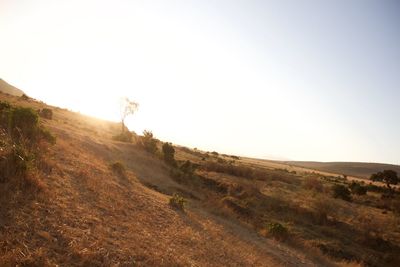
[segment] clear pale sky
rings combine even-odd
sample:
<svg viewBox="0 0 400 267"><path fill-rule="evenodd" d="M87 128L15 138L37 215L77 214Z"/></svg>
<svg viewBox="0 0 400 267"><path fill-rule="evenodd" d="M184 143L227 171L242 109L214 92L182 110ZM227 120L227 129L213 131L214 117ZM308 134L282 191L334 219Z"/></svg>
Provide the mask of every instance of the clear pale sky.
<svg viewBox="0 0 400 267"><path fill-rule="evenodd" d="M140 133L144 129L149 129L162 140L206 150L265 158L281 158L297 160L382 162L400 164L400 2L395 0L275 1L173 1L27 0L0 0L0 77L32 96L48 103L110 120L118 120L118 98L126 96L140 103L140 110L127 122L130 129Z"/></svg>

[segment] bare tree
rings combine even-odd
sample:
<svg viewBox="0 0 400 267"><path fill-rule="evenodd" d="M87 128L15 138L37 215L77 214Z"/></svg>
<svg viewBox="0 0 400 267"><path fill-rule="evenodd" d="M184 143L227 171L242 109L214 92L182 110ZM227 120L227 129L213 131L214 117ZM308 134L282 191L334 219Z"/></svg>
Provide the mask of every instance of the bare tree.
<svg viewBox="0 0 400 267"><path fill-rule="evenodd" d="M127 116L132 115L138 110L139 104L136 102L130 100L126 97L122 97L120 103L120 109L121 121L122 133L124 132L125 126L124 122Z"/></svg>

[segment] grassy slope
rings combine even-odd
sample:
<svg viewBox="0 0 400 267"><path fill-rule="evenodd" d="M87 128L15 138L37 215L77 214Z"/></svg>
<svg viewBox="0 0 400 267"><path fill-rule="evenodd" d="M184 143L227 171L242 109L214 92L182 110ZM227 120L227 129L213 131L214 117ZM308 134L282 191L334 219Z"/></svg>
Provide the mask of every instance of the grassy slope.
<svg viewBox="0 0 400 267"><path fill-rule="evenodd" d="M4 195L6 188L0 187L0 235L0 266L8 263L71 266L216 266L360 266L356 263L347 264L335 262L320 253L319 248L339 261L344 258L366 261L372 266L380 266L396 255L399 248L391 245L389 251L385 251L386 243L375 238L371 244L365 237L369 231L396 245L400 239L398 217L384 206L388 204L378 193L370 192L365 196L355 196L352 203L330 198L329 174L279 162L245 158L238 160L224 155L216 156L180 147L176 147L176 159L202 163L217 161L236 161L235 167L246 166L265 171L266 176L241 177L199 169L197 173L213 183L208 187L191 178L183 182L170 177L169 168L158 157L149 154L136 145L111 141L111 137L120 130L120 125L87 117L58 108L53 108L54 120L41 120L42 124L57 136L57 145L49 147L45 154L46 162L38 178L45 188L44 192L35 196L25 192L14 192ZM264 237L263 226L268 221L278 221L287 226L290 232L290 242L280 242ZM168 204L169 196L175 192L179 192L190 200L185 213L171 209ZM6 99L16 105L29 106L36 109L46 107L43 103L0 94L0 100ZM127 170L126 176L115 175L108 166L116 160L122 162ZM327 209L329 222L317 224L315 216L322 210ZM315 191L307 188L307 182L316 180L323 189ZM220 185L229 189L226 193L217 192ZM233 207L231 203L239 203L240 209ZM389 266L398 266L392 260Z"/></svg>
<svg viewBox="0 0 400 267"><path fill-rule="evenodd" d="M29 264L40 266L112 266L299 266L308 266L319 265L300 253L273 240L264 238L235 222L212 215L195 203L189 205L186 213L177 212L168 206L169 193L186 190L169 178L168 169L163 163L134 145L111 141L111 136L119 130L118 124L93 119L55 107L53 120L42 120L41 123L57 136L57 145L49 147L46 153L46 170L38 175L45 188L44 192L36 196L21 191L3 195L0 199L0 265ZM28 106L36 109L46 107L43 103L32 101L24 101L18 98L1 94L0 99L9 101L17 105ZM113 174L108 165L116 160L122 161L127 168L127 175L123 177ZM163 194L144 186L144 184L155 186Z"/></svg>

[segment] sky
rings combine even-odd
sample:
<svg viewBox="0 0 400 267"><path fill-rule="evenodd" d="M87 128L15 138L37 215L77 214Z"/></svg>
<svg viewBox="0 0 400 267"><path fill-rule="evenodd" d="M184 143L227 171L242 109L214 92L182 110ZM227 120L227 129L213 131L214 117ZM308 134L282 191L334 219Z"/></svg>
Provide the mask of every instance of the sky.
<svg viewBox="0 0 400 267"><path fill-rule="evenodd" d="M124 96L140 103L139 111L125 121L129 128L138 133L148 128L159 139L198 149L259 158L324 161L355 161L400 164L400 1L388 0L292 0L268 1L242 0L199 1L69 0L0 0L0 77L33 97L48 103L97 117L115 121L119 120L119 99Z"/></svg>

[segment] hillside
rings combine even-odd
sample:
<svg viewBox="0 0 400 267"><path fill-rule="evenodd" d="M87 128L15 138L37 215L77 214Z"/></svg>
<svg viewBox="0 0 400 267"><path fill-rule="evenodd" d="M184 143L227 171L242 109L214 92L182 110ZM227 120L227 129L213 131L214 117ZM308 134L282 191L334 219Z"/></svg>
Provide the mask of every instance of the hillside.
<svg viewBox="0 0 400 267"><path fill-rule="evenodd" d="M52 118L39 117L39 125L56 138L55 145L38 138L33 145L27 146L25 138L19 143L2 128L1 133L0 166L7 167L0 170L0 266L365 266L398 266L400 233L398 226L398 202L381 199L379 188L362 196L352 195L352 202L330 197L332 185L339 184L347 186L347 182L320 175L272 167L262 161L257 162L228 155L222 155L175 146L175 164L169 164L162 155L161 143L153 139L157 150L151 154L143 144L145 137L133 134L133 142L121 142L112 140L120 131L120 124L96 119L44 104L35 100L0 94L0 101L7 101L13 107L29 107L35 110L51 109ZM169 202L176 193L187 200L183 210L175 209ZM22 162L28 162L22 174L6 171ZM0 112L2 118L12 110ZM23 150L11 155L15 148Z"/></svg>
<svg viewBox="0 0 400 267"><path fill-rule="evenodd" d="M21 96L25 93L23 91L11 85L4 81L5 80L0 79L0 92L2 92L11 95L17 96Z"/></svg>
<svg viewBox="0 0 400 267"><path fill-rule="evenodd" d="M109 266L220 266L296 266L302 262L302 266L312 266L311 262L284 245L279 245L273 240L266 240L238 224L211 214L194 206L189 206L185 214L176 211L168 205L169 195L177 191L186 191L170 178L168 168L164 163L135 145L111 141L111 136L119 130L120 126L116 123L101 121L64 110L51 107L54 113L53 120L41 120L42 124L58 137L56 145L48 147L42 166L47 166L36 176L44 192L37 195L19 190L15 192L5 192L7 186L1 188L0 249L0 265L15 264L42 266ZM39 102L1 95L1 100L6 100L16 105L27 106L36 109L46 107ZM115 175L108 166L115 161L121 161L127 168L126 176ZM154 184L158 187L158 192L144 185Z"/></svg>
<svg viewBox="0 0 400 267"><path fill-rule="evenodd" d="M393 170L400 174L400 166L396 165L376 163L349 162L319 162L297 161L289 161L283 163L295 166L303 167L320 171L333 173L340 174L344 174L348 176L352 176L369 179L370 175L374 173L388 169Z"/></svg>

